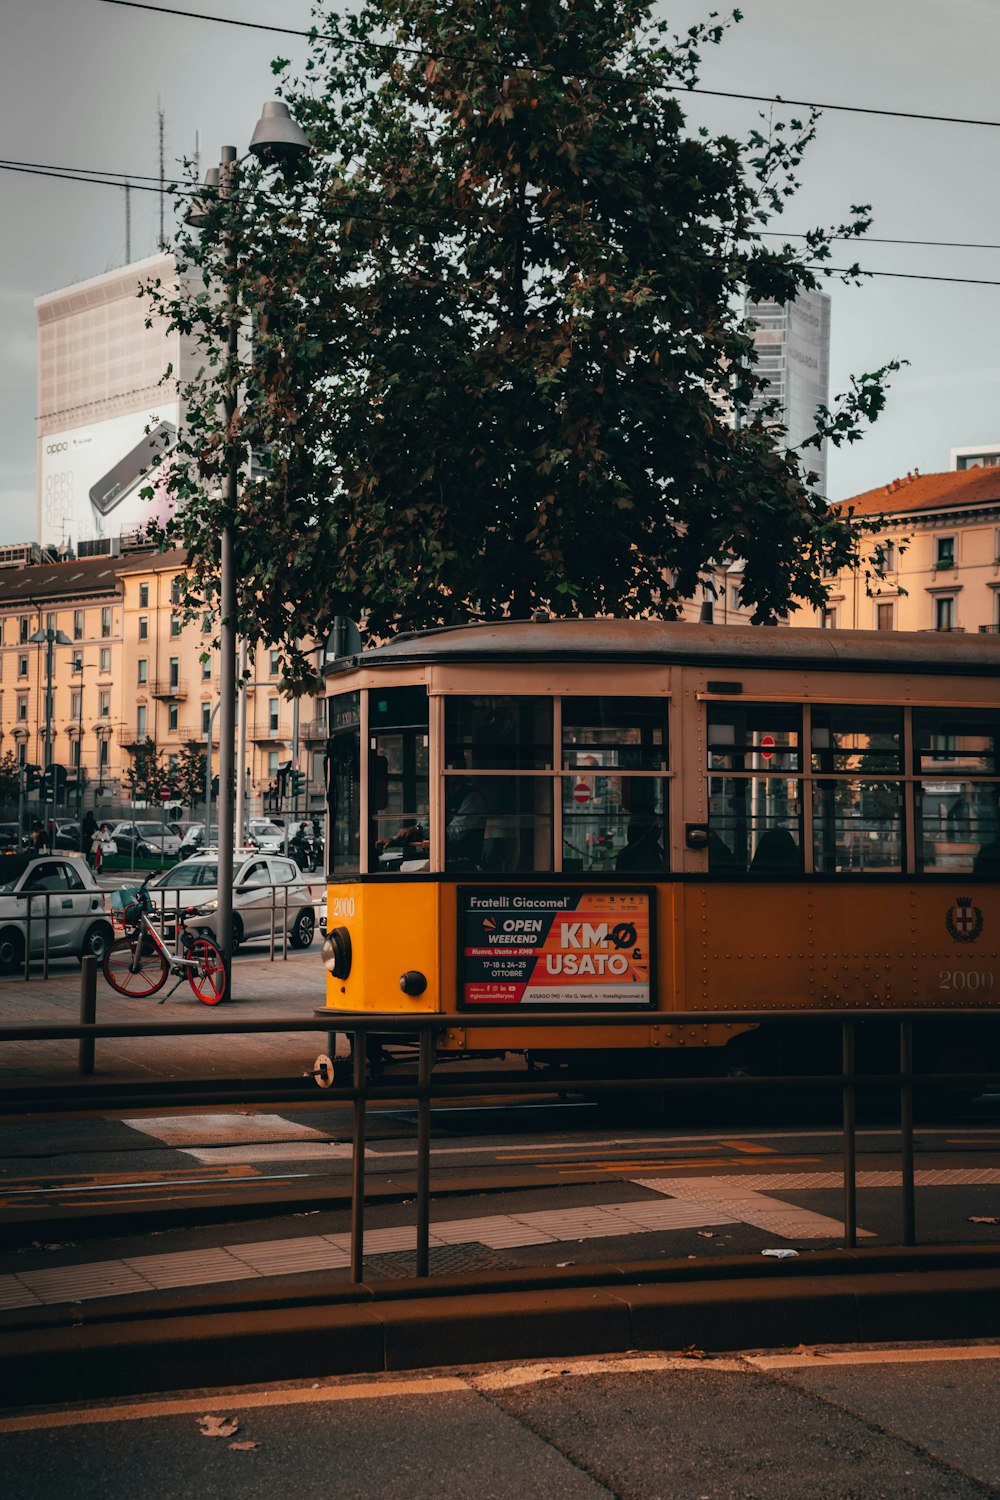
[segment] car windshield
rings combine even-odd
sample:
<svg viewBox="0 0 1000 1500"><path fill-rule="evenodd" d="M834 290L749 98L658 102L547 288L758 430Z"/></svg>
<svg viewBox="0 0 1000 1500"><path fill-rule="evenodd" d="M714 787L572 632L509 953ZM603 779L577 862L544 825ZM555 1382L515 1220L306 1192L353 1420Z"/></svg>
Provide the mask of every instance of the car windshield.
<svg viewBox="0 0 1000 1500"><path fill-rule="evenodd" d="M32 861L31 856L23 855L12 855L4 857L0 864L0 893L9 893L13 891L18 881Z"/></svg>
<svg viewBox="0 0 1000 1500"><path fill-rule="evenodd" d="M154 883L159 888L215 886L218 882L218 865L213 862L192 862L177 865Z"/></svg>
<svg viewBox="0 0 1000 1500"><path fill-rule="evenodd" d="M158 837L162 836L165 830L161 824L150 822L142 822L135 825L140 835L147 837L153 836Z"/></svg>

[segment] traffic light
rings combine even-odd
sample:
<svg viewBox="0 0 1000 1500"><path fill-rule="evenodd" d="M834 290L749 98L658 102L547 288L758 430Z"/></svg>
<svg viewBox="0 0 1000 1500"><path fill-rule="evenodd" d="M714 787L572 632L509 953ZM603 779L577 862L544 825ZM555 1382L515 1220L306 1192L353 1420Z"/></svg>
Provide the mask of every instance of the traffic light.
<svg viewBox="0 0 1000 1500"><path fill-rule="evenodd" d="M27 764L24 768L26 779L26 790L29 792L37 791L40 787L42 778L40 765L32 764Z"/></svg>
<svg viewBox="0 0 1000 1500"><path fill-rule="evenodd" d="M275 789L279 806L287 794L289 778L293 764L289 761L278 766L275 777Z"/></svg>
<svg viewBox="0 0 1000 1500"><path fill-rule="evenodd" d="M214 776L211 781L210 795L214 798L218 798L219 792L219 776Z"/></svg>
<svg viewBox="0 0 1000 1500"><path fill-rule="evenodd" d="M65 791L66 779L66 769L62 764L48 764L41 778L41 783L43 799L56 801L62 797Z"/></svg>
<svg viewBox="0 0 1000 1500"><path fill-rule="evenodd" d="M305 792L307 779L305 772L301 770L294 769L290 772L289 783L289 790L290 794L293 798L297 798Z"/></svg>

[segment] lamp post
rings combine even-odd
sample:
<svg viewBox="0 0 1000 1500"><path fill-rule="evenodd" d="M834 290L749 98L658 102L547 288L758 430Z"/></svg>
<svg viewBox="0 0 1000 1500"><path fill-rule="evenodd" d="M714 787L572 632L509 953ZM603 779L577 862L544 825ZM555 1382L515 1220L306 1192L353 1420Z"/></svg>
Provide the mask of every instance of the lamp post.
<svg viewBox="0 0 1000 1500"><path fill-rule="evenodd" d="M237 611L234 542L238 492L239 462L232 434L238 398L237 377L239 322L237 243L233 230L227 226L223 232L227 304L227 376L222 398L228 449L220 546L220 727L218 828L219 837L217 935L226 968L226 996L232 999L232 916L233 886L236 708L236 639ZM250 140L250 151L266 162L290 164L308 152L310 143L282 100L266 103ZM231 198L239 168L236 147L223 146L218 169L210 168L206 174L204 199L194 199L186 221L196 229L208 221L211 197Z"/></svg>
<svg viewBox="0 0 1000 1500"><path fill-rule="evenodd" d="M42 823L47 835L49 820L47 814L49 786L51 780L54 794L54 769L50 778L49 772L52 765L52 693L55 644L72 645L71 639L61 630L48 627L37 631L29 638L32 643L46 645L45 749L42 788L43 792L42 811Z"/></svg>
<svg viewBox="0 0 1000 1500"><path fill-rule="evenodd" d="M83 724L83 695L85 663L83 662L82 655L78 654L74 659L73 674L79 677L77 737L76 794L76 821L82 823L83 776L82 742Z"/></svg>

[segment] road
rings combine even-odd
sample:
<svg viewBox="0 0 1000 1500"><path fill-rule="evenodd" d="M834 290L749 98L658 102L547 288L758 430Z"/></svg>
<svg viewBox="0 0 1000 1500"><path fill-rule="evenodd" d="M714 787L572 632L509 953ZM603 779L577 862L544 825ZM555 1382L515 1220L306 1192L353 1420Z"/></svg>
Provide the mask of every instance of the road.
<svg viewBox="0 0 1000 1500"><path fill-rule="evenodd" d="M0 1452L5 1500L31 1500L59 1492L78 1500L182 1500L195 1496L210 1500L305 1500L333 1493L340 1500L506 1500L513 1495L550 1500L823 1500L972 1500L1000 1494L1000 1436L994 1416L1000 1401L1000 1347L865 1350L829 1346L785 1355L711 1359L662 1357L575 1359L424 1372L365 1380L316 1378L299 1384L203 1391L150 1401L92 1404L0 1418Z"/></svg>

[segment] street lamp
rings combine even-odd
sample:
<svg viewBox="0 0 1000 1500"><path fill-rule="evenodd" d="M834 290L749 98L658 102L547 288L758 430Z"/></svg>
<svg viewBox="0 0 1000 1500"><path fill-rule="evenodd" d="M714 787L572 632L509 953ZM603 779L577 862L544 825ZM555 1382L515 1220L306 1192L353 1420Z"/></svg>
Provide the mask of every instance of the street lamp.
<svg viewBox="0 0 1000 1500"><path fill-rule="evenodd" d="M73 676L79 676L77 737L76 792L76 817L78 822L82 823L83 771L82 746L83 720L83 693L85 664L81 655L77 654L74 659L73 670Z"/></svg>
<svg viewBox="0 0 1000 1500"><path fill-rule="evenodd" d="M61 630L48 627L37 631L29 638L32 643L46 646L45 748L42 786L43 790L42 813L42 824L48 833L48 818L47 813L49 784L52 780L54 789L54 772L49 776L49 769L52 765L52 696L54 653L54 645L72 645L71 639Z"/></svg>
<svg viewBox="0 0 1000 1500"><path fill-rule="evenodd" d="M232 927L236 711L236 588L234 546L235 518L238 500L238 459L231 437L238 397L235 375L238 356L239 310L237 286L237 242L231 227L222 230L227 284L227 376L223 404L228 449L224 501L224 518L220 539L220 723L218 833L219 838L217 936L226 967L227 997L232 998ZM310 151L309 142L282 100L265 103L249 147L263 162L290 164ZM195 229L207 223L212 197L229 198L233 192L239 163L235 146L222 147L219 168L207 169L204 198L194 198L186 220Z"/></svg>

